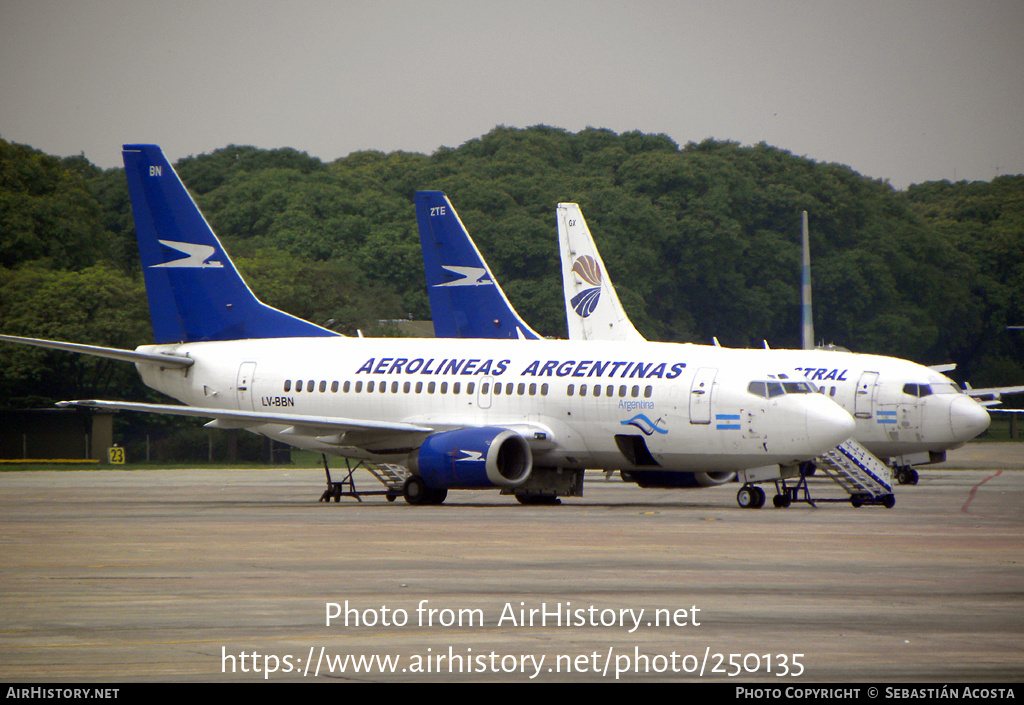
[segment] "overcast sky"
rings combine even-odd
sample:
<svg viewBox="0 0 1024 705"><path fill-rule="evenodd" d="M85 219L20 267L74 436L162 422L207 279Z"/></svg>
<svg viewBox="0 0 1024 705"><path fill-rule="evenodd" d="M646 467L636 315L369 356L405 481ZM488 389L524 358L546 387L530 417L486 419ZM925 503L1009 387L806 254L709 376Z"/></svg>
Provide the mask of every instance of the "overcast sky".
<svg viewBox="0 0 1024 705"><path fill-rule="evenodd" d="M0 137L58 155L83 154L101 167L120 166L120 146L133 141L159 143L172 161L232 144L297 148L328 162L362 149L428 153L481 136L500 124L520 128L542 123L576 132L588 126L668 135L681 145L711 137L745 144L766 143L818 161L844 163L866 176L888 180L896 187L937 179L988 180L999 174L1024 173L1024 1L1015 0L688 1L621 1L295 0L268 2L232 0L0 0Z"/></svg>

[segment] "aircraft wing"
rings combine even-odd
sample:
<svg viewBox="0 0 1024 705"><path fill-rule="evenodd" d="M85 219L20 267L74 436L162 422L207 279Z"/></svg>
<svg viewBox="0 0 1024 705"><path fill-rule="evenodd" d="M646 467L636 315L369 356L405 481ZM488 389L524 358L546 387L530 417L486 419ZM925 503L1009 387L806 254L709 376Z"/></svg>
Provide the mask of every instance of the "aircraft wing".
<svg viewBox="0 0 1024 705"><path fill-rule="evenodd" d="M254 428L267 424L284 425L290 427L284 434L317 438L345 434L353 434L364 442L346 442L346 445L362 445L368 440L379 441L385 438L393 440L403 436L420 436L431 433L436 429L431 427L401 422L389 422L281 413L274 413L195 407L171 404L161 404L92 400L60 401L57 406L129 411L206 418L213 419L207 426L215 428Z"/></svg>

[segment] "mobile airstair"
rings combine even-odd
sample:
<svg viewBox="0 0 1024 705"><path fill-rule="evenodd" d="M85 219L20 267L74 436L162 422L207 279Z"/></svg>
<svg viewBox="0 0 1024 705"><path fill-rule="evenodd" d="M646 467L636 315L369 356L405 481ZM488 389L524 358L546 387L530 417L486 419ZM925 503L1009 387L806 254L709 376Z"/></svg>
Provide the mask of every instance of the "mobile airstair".
<svg viewBox="0 0 1024 705"><path fill-rule="evenodd" d="M332 480L325 454L323 460L327 483L327 488L320 497L321 502L339 501L342 496L352 497L361 502L361 497L365 495L385 495L388 501L394 501L396 497L402 496L405 481L410 475L407 469L400 465L388 464L373 464L360 461L354 465L346 458L346 475L341 481ZM354 473L359 468L366 470L385 486L385 490L360 491L355 488Z"/></svg>
<svg viewBox="0 0 1024 705"><path fill-rule="evenodd" d="M846 498L811 498L808 483L809 472L802 472L799 481L794 484L787 484L786 480L774 482L778 493L773 501L776 507L787 507L793 502L805 502L814 506L819 502L849 502L855 507L878 505L890 508L894 506L893 481L890 468L855 440L851 439L844 442L817 459L814 466L849 494Z"/></svg>

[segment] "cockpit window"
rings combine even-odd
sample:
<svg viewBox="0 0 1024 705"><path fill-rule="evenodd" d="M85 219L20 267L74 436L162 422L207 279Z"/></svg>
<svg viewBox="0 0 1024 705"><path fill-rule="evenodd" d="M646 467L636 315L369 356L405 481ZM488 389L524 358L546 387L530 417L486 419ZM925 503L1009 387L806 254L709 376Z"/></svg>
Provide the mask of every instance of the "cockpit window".
<svg viewBox="0 0 1024 705"><path fill-rule="evenodd" d="M934 393L931 385L927 384L919 384L909 383L904 385L903 392L911 396L920 397L925 397ZM951 393L949 392L940 392L943 393Z"/></svg>
<svg viewBox="0 0 1024 705"><path fill-rule="evenodd" d="M754 395L765 398L772 398L786 394L801 394L812 393L812 389L808 383L803 382L753 381L748 386L748 392Z"/></svg>

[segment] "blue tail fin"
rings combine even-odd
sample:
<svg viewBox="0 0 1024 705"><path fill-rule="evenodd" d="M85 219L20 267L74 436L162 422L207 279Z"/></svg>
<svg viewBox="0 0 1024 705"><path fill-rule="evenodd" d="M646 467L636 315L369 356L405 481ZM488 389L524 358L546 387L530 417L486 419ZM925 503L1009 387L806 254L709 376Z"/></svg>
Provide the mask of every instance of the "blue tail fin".
<svg viewBox="0 0 1024 705"><path fill-rule="evenodd" d="M415 202L435 335L440 338L509 338L537 339L541 337L522 320L508 301L445 194L436 190L416 193Z"/></svg>
<svg viewBox="0 0 1024 705"><path fill-rule="evenodd" d="M253 294L241 277L160 148L154 145L124 145L123 157L156 343L211 341L264 338L333 336L337 334L263 304Z"/></svg>

